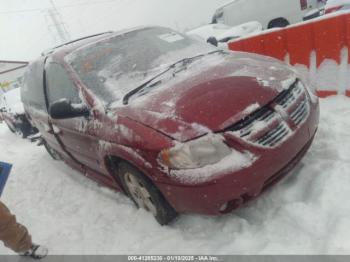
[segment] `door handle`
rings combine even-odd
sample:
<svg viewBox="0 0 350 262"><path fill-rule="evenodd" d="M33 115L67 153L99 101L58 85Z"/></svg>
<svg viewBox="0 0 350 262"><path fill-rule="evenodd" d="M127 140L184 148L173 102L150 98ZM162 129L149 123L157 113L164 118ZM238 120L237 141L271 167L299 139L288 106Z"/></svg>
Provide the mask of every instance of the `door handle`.
<svg viewBox="0 0 350 262"><path fill-rule="evenodd" d="M52 128L50 128L47 130L46 131L50 134L54 135L58 135L62 133L62 132L57 126L53 125L52 124Z"/></svg>
<svg viewBox="0 0 350 262"><path fill-rule="evenodd" d="M52 130L53 134L54 134L58 135L62 133L62 132L56 125L52 125Z"/></svg>

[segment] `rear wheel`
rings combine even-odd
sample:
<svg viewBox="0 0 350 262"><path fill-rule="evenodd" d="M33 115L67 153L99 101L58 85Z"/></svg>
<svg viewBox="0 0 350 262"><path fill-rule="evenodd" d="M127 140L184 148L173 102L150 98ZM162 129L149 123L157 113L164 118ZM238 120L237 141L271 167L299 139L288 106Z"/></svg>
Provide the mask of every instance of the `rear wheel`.
<svg viewBox="0 0 350 262"><path fill-rule="evenodd" d="M133 200L137 207L142 208L151 213L155 218L159 224L163 225L167 225L177 217L177 213L170 205L166 200L159 190L155 187L151 180L149 179L134 167L127 163L123 162L119 164L119 173L121 181L126 192L132 200Z"/></svg>
<svg viewBox="0 0 350 262"><path fill-rule="evenodd" d="M19 136L23 138L26 138L34 131L28 121L28 123L23 122L14 124L10 123L9 124L6 120L5 122L6 124L12 133L14 133Z"/></svg>
<svg viewBox="0 0 350 262"><path fill-rule="evenodd" d="M23 138L27 138L31 133L31 127L23 124L16 126L16 131L15 133L19 136Z"/></svg>

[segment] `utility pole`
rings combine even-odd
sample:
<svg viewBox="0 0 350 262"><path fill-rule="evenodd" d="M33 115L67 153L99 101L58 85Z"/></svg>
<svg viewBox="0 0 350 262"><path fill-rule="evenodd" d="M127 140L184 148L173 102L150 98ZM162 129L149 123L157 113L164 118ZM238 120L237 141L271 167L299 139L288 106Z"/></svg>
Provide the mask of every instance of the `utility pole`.
<svg viewBox="0 0 350 262"><path fill-rule="evenodd" d="M66 27L62 17L55 4L53 0L50 0L51 8L48 9L48 16L51 21L53 24L52 26L54 29L53 35L55 36L55 41L59 40L60 44L63 43L70 41L70 35ZM51 27L50 25L48 30L52 32ZM58 40L57 38L58 35Z"/></svg>

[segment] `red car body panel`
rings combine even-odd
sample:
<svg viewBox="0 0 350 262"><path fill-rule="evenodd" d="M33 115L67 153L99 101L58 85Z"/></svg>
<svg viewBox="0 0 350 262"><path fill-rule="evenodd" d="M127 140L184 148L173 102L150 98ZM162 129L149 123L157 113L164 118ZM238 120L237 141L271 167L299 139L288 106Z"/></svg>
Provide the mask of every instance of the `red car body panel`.
<svg viewBox="0 0 350 262"><path fill-rule="evenodd" d="M163 184L159 183L157 185L166 196L169 202L180 212L189 212L202 213L210 215L215 215L220 214L220 207L228 201L237 200L243 200L240 204L247 200L255 198L263 192L265 187L269 186L269 180L277 176L277 179L285 175L293 169L299 162L310 146L317 130L319 115L318 103L313 107L313 111L308 120L289 140L279 147L269 150L249 147L252 153L261 156L252 166L238 172L226 174L218 174L218 178L213 178L210 182L196 185L189 185L185 186L180 184L176 185ZM231 135L227 135L229 140ZM250 145L245 145L246 149Z"/></svg>
<svg viewBox="0 0 350 262"><path fill-rule="evenodd" d="M281 83L296 74L285 65L272 59L256 55L241 53L229 54L223 63L189 75L178 81L171 81L163 83L147 95L139 98L132 98L128 105L115 107L112 111L106 113L99 107L99 103L69 65L65 63L64 56L80 47L79 45L65 47L53 53L52 59L63 65L91 110L91 117L61 120L51 119L46 112L37 111L28 105L24 105L27 111L49 145L61 154L65 162L99 183L117 190L122 189L111 166L111 157L115 161L121 160L129 162L150 178L168 201L179 212L193 212L213 215L222 213L222 206L228 205L229 209L237 207L245 201L256 197L269 185L294 167L310 146L317 129L319 114L319 102L311 102L309 94L307 99L310 103L309 114L303 123L297 126L290 125L294 132L286 141L273 148L260 148L235 137L225 129L251 114L246 109L255 104L262 108L275 99L284 89ZM212 174L211 178L204 182L193 184L181 181L172 176L170 171L164 168L159 161L159 153L164 149L171 148L176 143L192 140L211 132L222 134L229 146L240 151L246 150L257 156L257 160L250 166L233 173L224 173ZM264 80L269 79L268 86ZM138 99L143 100L137 104Z"/></svg>
<svg viewBox="0 0 350 262"><path fill-rule="evenodd" d="M156 89L157 94L146 97L142 99L142 103L131 103L128 106L116 109L117 115L124 115L153 128L171 137L180 132L175 138L181 141L186 141L195 137L202 135L210 130L215 132L219 131L244 117L244 110L253 104L257 103L262 106L265 105L278 95L277 89L281 89L281 81L287 79L293 72L286 70L287 67L281 64L279 70L265 70L268 64L272 64L270 59L264 57L241 53L236 53L234 59L225 60L222 64L214 66L208 70L190 76L183 81L172 83L166 83ZM256 77L260 75L266 79L273 79L269 81L269 87L262 87L263 83L259 82ZM204 128L202 132L196 134L192 124L194 123L199 124ZM248 73L251 76L241 76ZM181 94L180 98L177 94Z"/></svg>

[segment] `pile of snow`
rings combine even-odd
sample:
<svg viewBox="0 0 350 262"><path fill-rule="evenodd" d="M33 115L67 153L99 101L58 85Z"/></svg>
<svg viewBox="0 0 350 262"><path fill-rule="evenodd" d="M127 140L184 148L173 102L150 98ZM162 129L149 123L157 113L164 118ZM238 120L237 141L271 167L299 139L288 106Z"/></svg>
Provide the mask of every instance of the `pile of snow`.
<svg viewBox="0 0 350 262"><path fill-rule="evenodd" d="M197 215L182 215L173 225L162 227L157 224L151 215L134 207L131 201L123 195L101 187L71 169L62 163L51 160L43 147L38 147L11 134L4 124L0 124L0 159L15 164L2 199L18 217L30 230L35 241L48 245L52 254L198 254L348 254L350 250L350 206L344 202L349 197L350 179L348 172L350 168L350 137L348 133L350 129L350 99L342 96L321 100L321 123L313 146L294 173L246 207L222 217L212 217ZM0 254L12 253L0 244Z"/></svg>

